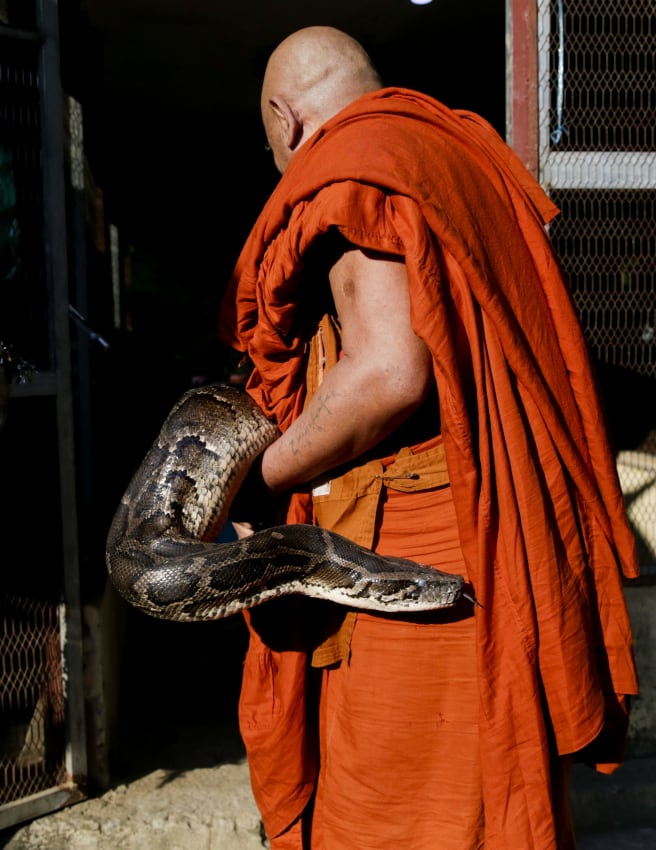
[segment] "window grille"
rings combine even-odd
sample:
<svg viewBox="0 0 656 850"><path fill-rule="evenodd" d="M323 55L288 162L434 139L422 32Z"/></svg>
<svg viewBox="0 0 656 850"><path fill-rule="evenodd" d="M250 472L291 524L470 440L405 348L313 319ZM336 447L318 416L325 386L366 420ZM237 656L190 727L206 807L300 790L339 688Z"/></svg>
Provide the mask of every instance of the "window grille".
<svg viewBox="0 0 656 850"><path fill-rule="evenodd" d="M626 377L627 386L637 387L630 406L612 412L619 418L634 418L633 443L620 445L617 457L619 475L644 565L656 564L656 50L656 6L648 0L538 0L539 180L562 211L549 230L567 274L591 351L603 369Z"/></svg>
<svg viewBox="0 0 656 850"><path fill-rule="evenodd" d="M66 314L68 283L66 258L67 240L63 163L61 92L56 2L32 4L22 1L7 5L9 26L0 13L0 339L16 356L6 360L0 382L0 530L4 539L26 541L27 549L19 554L5 550L0 591L0 830L83 798L87 766L82 688L81 623L79 604L79 575L69 328ZM23 384L7 383L8 363L19 359L30 364L31 380ZM12 27L33 22L34 31ZM36 497L43 509L30 510Z"/></svg>

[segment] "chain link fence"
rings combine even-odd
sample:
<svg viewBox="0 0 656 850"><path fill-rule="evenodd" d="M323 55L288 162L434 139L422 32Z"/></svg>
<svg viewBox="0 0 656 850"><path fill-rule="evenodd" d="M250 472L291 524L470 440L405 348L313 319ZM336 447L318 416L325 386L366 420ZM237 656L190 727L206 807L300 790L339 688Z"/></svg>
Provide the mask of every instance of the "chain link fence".
<svg viewBox="0 0 656 850"><path fill-rule="evenodd" d="M649 573L656 562L656 104L656 5L650 0L538 0L539 77L539 142L540 180L562 212L551 226L550 234L567 273L591 352L597 363L617 452L618 471L645 572Z"/></svg>

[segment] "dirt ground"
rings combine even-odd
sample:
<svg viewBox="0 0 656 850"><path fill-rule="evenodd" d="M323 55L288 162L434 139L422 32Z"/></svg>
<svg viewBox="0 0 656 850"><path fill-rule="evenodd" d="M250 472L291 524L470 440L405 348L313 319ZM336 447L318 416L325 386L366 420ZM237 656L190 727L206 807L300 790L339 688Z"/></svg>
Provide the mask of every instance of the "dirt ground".
<svg viewBox="0 0 656 850"><path fill-rule="evenodd" d="M262 830L259 814L251 797L246 764L239 762L187 771L157 770L126 784L121 784L102 795L36 820L12 833L2 845L7 850L260 850L268 846Z"/></svg>

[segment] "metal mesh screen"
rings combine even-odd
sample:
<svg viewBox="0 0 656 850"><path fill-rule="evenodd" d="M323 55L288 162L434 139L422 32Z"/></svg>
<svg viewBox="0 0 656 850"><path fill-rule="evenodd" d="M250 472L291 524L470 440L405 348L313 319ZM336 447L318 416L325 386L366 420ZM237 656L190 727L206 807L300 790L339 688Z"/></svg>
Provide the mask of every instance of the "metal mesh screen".
<svg viewBox="0 0 656 850"><path fill-rule="evenodd" d="M656 565L656 51L656 5L648 0L538 0L539 151L540 181L562 211L549 231L566 271L591 351L603 369L613 370L633 398L611 411L625 427L633 417L635 428L623 427L628 436L617 456L618 472L643 565Z"/></svg>
<svg viewBox="0 0 656 850"><path fill-rule="evenodd" d="M646 152L655 150L655 130L656 88L654 84L656 20L653 0L551 0L549 7L550 22L549 55L549 124L552 144L560 150Z"/></svg>
<svg viewBox="0 0 656 850"><path fill-rule="evenodd" d="M60 493L55 399L38 397L11 400L0 420L0 529L3 539L3 567L0 591L0 807L63 784L67 779L61 634L62 564L59 512ZM16 37L0 32L0 342L10 346L14 355L33 364L40 371L51 367L43 217L39 67L40 39L24 34Z"/></svg>
<svg viewBox="0 0 656 850"><path fill-rule="evenodd" d="M619 190L559 189L551 191L551 197L562 211L551 227L551 236L568 274L570 283L590 345L601 360L612 365L629 368L648 375L656 375L656 190Z"/></svg>
<svg viewBox="0 0 656 850"><path fill-rule="evenodd" d="M55 400L50 397L33 397L10 404L6 422L0 434L0 526L6 546L9 539L16 541L12 556L6 548L0 595L0 805L58 786L66 780L65 698L62 662L62 579L63 571L58 513L59 491ZM35 497L40 507L33 506Z"/></svg>
<svg viewBox="0 0 656 850"><path fill-rule="evenodd" d="M0 739L0 804L14 801L65 782L66 774L62 757L65 739L59 618L57 606L28 597L4 595L0 601L0 709L2 720Z"/></svg>

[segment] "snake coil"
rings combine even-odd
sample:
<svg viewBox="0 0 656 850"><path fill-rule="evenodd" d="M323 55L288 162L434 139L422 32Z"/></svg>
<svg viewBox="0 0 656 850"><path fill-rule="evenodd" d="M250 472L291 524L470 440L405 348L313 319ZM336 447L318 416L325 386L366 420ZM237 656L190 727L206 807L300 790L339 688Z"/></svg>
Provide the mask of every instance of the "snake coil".
<svg viewBox="0 0 656 850"><path fill-rule="evenodd" d="M335 533L310 525L285 525L268 528L237 542L216 542L236 494L255 458L280 434L276 426L268 420L248 395L234 387L217 384L189 390L178 400L164 422L160 432L128 486L114 516L107 539L106 564L116 589L130 604L155 617L177 621L203 621L223 618L283 595L301 594L357 608L390 613L423 611L453 606L463 594L464 578L402 559L380 556Z"/></svg>

